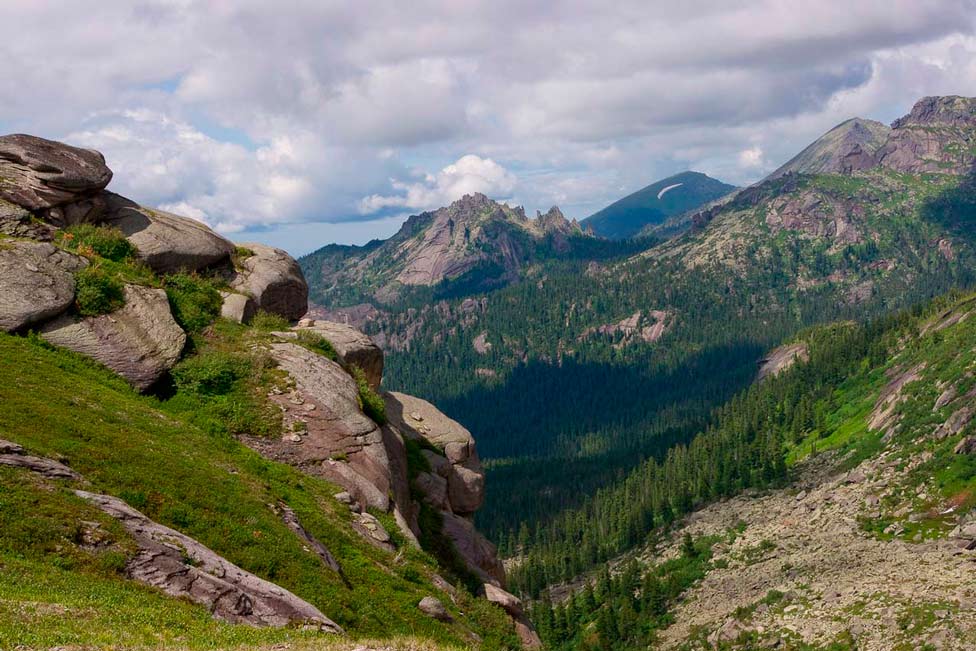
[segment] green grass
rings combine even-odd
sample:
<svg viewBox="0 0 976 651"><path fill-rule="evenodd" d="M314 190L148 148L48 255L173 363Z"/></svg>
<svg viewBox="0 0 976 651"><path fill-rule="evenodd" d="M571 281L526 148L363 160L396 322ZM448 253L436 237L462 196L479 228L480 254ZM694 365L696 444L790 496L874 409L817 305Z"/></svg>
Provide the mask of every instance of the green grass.
<svg viewBox="0 0 976 651"><path fill-rule="evenodd" d="M75 275L76 285L75 305L78 312L81 316L95 316L112 312L124 306L124 286L117 276L111 273L102 266L96 263L81 270Z"/></svg>
<svg viewBox="0 0 976 651"><path fill-rule="evenodd" d="M394 555L372 547L351 530L349 510L332 499L338 487L287 466L267 461L222 431L210 432L192 423L185 411L189 403L177 405L136 394L124 381L80 356L40 345L31 339L1 335L0 348L0 431L35 454L64 460L91 482L89 489L122 497L152 518L197 539L240 566L283 586L312 603L356 637L387 637L413 635L443 643L464 644L468 639L461 624L451 627L421 615L415 604L428 593L439 596L460 620L472 625L428 580L436 568L430 557L409 547ZM69 643L95 645L128 641L135 645L177 641L193 648L220 648L246 642L290 638L295 632L269 632L214 623L204 611L128 582L117 576L118 557L106 567L67 546L77 533L57 528L79 518L98 521L99 517L62 490L41 491L20 479L29 492L15 498L24 505L32 499L56 501L45 508L18 507L24 517L9 517L0 538L0 550L6 571L0 573L0 647ZM268 505L282 502L292 507L310 533L323 542L338 558L348 583L323 565L281 521ZM237 369L215 361L212 369L187 369L182 378L200 395L224 390ZM503 648L512 631L502 611L493 607L473 629L486 640L483 648ZM208 345L232 347L243 340L242 331L237 330ZM81 614L83 622L65 622L62 616L47 616L64 607ZM30 628L19 626L25 612L36 608L42 604ZM30 545L15 541L34 540L58 542ZM115 531L121 550L127 544Z"/></svg>
<svg viewBox="0 0 976 651"><path fill-rule="evenodd" d="M382 398L377 392L370 387L364 371L360 367L353 365L348 369L358 386L358 398L362 411L375 422L380 425L386 424L387 420L385 409L385 403Z"/></svg>
<svg viewBox="0 0 976 651"><path fill-rule="evenodd" d="M218 289L218 280L195 274L179 273L165 277L164 285L174 319L186 332L198 332L214 321L219 316L223 300Z"/></svg>
<svg viewBox="0 0 976 651"><path fill-rule="evenodd" d="M66 228L58 233L58 242L62 247L90 257L94 255L116 262L121 262L136 256L137 250L119 229L110 227L87 224L80 224Z"/></svg>
<svg viewBox="0 0 976 651"><path fill-rule="evenodd" d="M298 330L296 340L298 344L306 348L335 362L339 362L339 356L332 343L319 334L309 330Z"/></svg>

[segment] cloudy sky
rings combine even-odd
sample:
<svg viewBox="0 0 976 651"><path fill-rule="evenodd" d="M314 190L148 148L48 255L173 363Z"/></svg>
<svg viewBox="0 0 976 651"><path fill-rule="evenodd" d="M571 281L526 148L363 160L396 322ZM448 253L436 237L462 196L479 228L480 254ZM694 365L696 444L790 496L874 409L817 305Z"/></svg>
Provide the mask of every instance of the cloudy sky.
<svg viewBox="0 0 976 651"><path fill-rule="evenodd" d="M2 0L0 9L0 132L25 132L100 149L115 172L112 189L139 201L201 219L238 240L269 241L300 255L328 242L358 243L392 234L406 215L442 205L476 190L536 211L557 204L570 216L583 217L630 191L683 169L695 169L739 185L758 180L832 125L855 115L889 121L908 111L916 98L933 94L976 95L976 0L801 0L667 2L584 0L270 1L227 0L75 1Z"/></svg>

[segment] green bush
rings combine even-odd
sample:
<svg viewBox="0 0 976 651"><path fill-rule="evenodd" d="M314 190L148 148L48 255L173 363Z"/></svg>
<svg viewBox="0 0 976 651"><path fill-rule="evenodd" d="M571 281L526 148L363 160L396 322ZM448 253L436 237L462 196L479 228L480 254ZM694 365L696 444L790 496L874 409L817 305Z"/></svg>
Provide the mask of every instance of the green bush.
<svg viewBox="0 0 976 651"><path fill-rule="evenodd" d="M83 316L94 316L111 312L121 308L124 304L124 285L120 280L96 264L92 264L75 275L76 285L76 294L75 301L78 312Z"/></svg>
<svg viewBox="0 0 976 651"><path fill-rule="evenodd" d="M250 362L241 356L214 351L190 357L182 361L171 370L171 375L178 390L195 394L208 396L225 395L232 391L236 382L245 377L250 369Z"/></svg>
<svg viewBox="0 0 976 651"><path fill-rule="evenodd" d="M370 387L364 372L359 366L353 366L349 369L357 384L359 393L358 397L361 408L366 415L379 425L384 425L387 421L385 410L385 404L381 396Z"/></svg>
<svg viewBox="0 0 976 651"><path fill-rule="evenodd" d="M221 312L222 298L215 285L215 281L195 274L179 273L165 278L165 288L175 320L188 332L198 332L214 321Z"/></svg>
<svg viewBox="0 0 976 651"><path fill-rule="evenodd" d="M331 342L326 339L322 336L310 330L299 330L297 333L297 340L299 344L306 348L326 357L331 360L337 362L339 361L338 354Z"/></svg>
<svg viewBox="0 0 976 651"><path fill-rule="evenodd" d="M62 234L60 242L62 246L89 255L94 254L113 261L118 262L134 257L137 251L133 244L129 241L121 231L115 228L88 224L81 224L67 228Z"/></svg>
<svg viewBox="0 0 976 651"><path fill-rule="evenodd" d="M264 331L285 330L290 327L289 321L280 315L268 312L260 309L252 320L251 325L256 329Z"/></svg>

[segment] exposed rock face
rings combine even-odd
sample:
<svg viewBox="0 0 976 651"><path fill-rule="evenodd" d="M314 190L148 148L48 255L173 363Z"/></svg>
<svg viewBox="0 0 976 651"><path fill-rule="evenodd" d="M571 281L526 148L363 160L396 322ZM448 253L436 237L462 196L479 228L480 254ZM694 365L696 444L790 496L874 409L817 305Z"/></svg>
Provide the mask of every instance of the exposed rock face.
<svg viewBox="0 0 976 651"><path fill-rule="evenodd" d="M879 161L883 167L909 173L946 173L963 175L971 172L976 161L973 151L972 131L976 124L976 98L950 97L926 97L916 103L910 114L894 122L892 131L885 146L879 153Z"/></svg>
<svg viewBox="0 0 976 651"><path fill-rule="evenodd" d="M51 343L85 355L103 364L123 377L139 390L147 389L178 361L186 341L186 335L172 317L165 291L134 285L125 285L125 306L110 314L79 319L72 316L63 316L47 323L40 330L42 336Z"/></svg>
<svg viewBox="0 0 976 651"><path fill-rule="evenodd" d="M381 383L384 363L383 352L371 339L359 330L348 325L327 321L307 319L300 322L294 332L299 332L307 330L319 335L329 341L335 348L344 365L348 366L357 366L363 370L370 385L373 389L377 389Z"/></svg>
<svg viewBox="0 0 976 651"><path fill-rule="evenodd" d="M847 174L853 171L867 169L875 165L877 152L884 144L891 129L882 123L860 118L853 118L836 126L770 175L767 179L774 179L790 173L825 174Z"/></svg>
<svg viewBox="0 0 976 651"><path fill-rule="evenodd" d="M808 348L806 344L802 343L796 343L778 347L773 350L763 359L759 361L759 370L757 380L761 380L769 377L773 377L783 372L791 367L798 361L807 361L809 358Z"/></svg>
<svg viewBox="0 0 976 651"><path fill-rule="evenodd" d="M0 241L0 330L12 332L56 316L67 310L73 304L75 293L75 282L73 273L87 266L87 260L63 251L48 243L18 241L6 242Z"/></svg>
<svg viewBox="0 0 976 651"><path fill-rule="evenodd" d="M295 344L281 343L272 345L270 353L281 369L287 372L295 382L294 393L272 396L272 400L283 408L286 429L292 432L281 441L247 440L248 444L270 457L297 466L310 473L323 476L341 485L365 506L387 511L390 507L389 494L392 487L391 464L380 428L361 412L358 402L358 388L352 378L335 362Z"/></svg>
<svg viewBox="0 0 976 651"><path fill-rule="evenodd" d="M99 153L28 135L17 134L0 137L0 197L32 211L37 211L69 203L103 189L112 178L112 173L105 163L104 157Z"/></svg>
<svg viewBox="0 0 976 651"><path fill-rule="evenodd" d="M181 271L195 271L227 262L234 250L234 245L200 222L192 219L144 207L113 193L106 192L104 196L107 204L104 222L121 230L136 248L140 259L158 273L173 273Z"/></svg>
<svg viewBox="0 0 976 651"><path fill-rule="evenodd" d="M541 249L561 254L571 247L570 235L583 233L579 225L566 219L557 207L533 219L527 217L523 208L497 203L479 192L464 197L443 208L410 217L393 238L359 247L331 245L304 258L303 263L307 273L321 278L325 294L344 294L352 286L384 303L399 297L405 286L429 286L461 278L486 288L499 286L517 279L522 268L537 258ZM329 302L320 295L317 300Z"/></svg>
<svg viewBox="0 0 976 651"><path fill-rule="evenodd" d="M497 550L494 545L478 532L470 520L448 512L442 512L444 533L450 538L459 554L465 561L471 570L487 583L498 585L505 585L505 574L503 565L497 556Z"/></svg>
<svg viewBox="0 0 976 651"><path fill-rule="evenodd" d="M582 332L577 340L583 340L598 334L612 337L620 335L622 339L614 344L614 348L619 349L639 342L652 343L658 340L666 333L673 322L673 312L662 310L649 310L645 316L644 311L639 311L615 323L606 324L601 326L588 328Z"/></svg>
<svg viewBox="0 0 976 651"><path fill-rule="evenodd" d="M0 235L19 238L28 238L40 241L52 241L55 229L48 224L40 223L33 219L31 213L25 209L3 199L0 199Z"/></svg>
<svg viewBox="0 0 976 651"><path fill-rule="evenodd" d="M236 566L195 540L149 519L117 498L77 490L76 493L122 523L139 545L139 551L126 567L127 574L133 579L158 588L171 596L184 598L207 607L215 618L235 623L280 627L296 623L317 625L321 630L333 633L342 633L342 629L313 606L283 588L260 578Z"/></svg>
<svg viewBox="0 0 976 651"><path fill-rule="evenodd" d="M405 436L416 439L423 439L444 452L446 463L431 466L434 472L446 479L451 512L468 516L481 507L484 499L484 472L477 454L474 439L466 428L446 416L425 400L396 392L384 393L387 415L391 423Z"/></svg>
<svg viewBox="0 0 976 651"><path fill-rule="evenodd" d="M492 584L485 584L483 588L487 600L498 605L504 609L514 621L516 631L525 649L537 649L542 647L542 642L532 624L525 615L522 602L518 598L504 590Z"/></svg>
<svg viewBox="0 0 976 651"><path fill-rule="evenodd" d="M241 245L254 253L239 261L240 270L230 282L232 288L253 298L258 309L277 314L291 320L298 320L308 311L308 287L301 269L293 258L283 250L260 244L248 243Z"/></svg>

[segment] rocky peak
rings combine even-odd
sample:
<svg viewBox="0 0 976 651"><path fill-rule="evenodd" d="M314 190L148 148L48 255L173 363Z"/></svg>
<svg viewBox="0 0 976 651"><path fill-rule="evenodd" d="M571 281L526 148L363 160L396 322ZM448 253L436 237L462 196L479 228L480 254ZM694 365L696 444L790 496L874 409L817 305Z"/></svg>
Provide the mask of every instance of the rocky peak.
<svg viewBox="0 0 976 651"><path fill-rule="evenodd" d="M957 96L933 96L923 98L916 103L909 114L894 121L891 127L898 129L913 126L935 126L976 127L976 98L969 98Z"/></svg>
<svg viewBox="0 0 976 651"><path fill-rule="evenodd" d="M876 164L876 153L884 145L890 130L886 125L876 121L859 118L854 118L837 125L768 177L770 179L778 178L790 173L821 174L847 174L853 171L871 168Z"/></svg>
<svg viewBox="0 0 976 651"><path fill-rule="evenodd" d="M544 214L537 212L537 222L544 232L568 232L573 230L573 225L564 215L558 207L553 206Z"/></svg>

